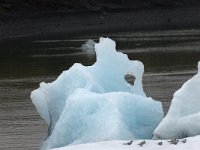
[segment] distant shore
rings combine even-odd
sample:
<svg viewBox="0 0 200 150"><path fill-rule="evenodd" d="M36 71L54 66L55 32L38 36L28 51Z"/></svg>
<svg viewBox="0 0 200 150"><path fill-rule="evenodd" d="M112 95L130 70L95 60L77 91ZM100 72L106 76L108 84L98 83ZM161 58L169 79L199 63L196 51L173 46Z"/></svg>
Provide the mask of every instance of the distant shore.
<svg viewBox="0 0 200 150"><path fill-rule="evenodd" d="M39 36L45 36L64 35L68 36L75 35L102 33L121 32L137 31L150 30L158 30L181 29L185 29L200 28L200 7L192 7L190 8L162 9L134 10L122 10L96 11L79 11L71 12L63 10L59 10L40 12L35 12L33 13L29 12L17 13L19 14L12 13L4 14L0 19L0 39L16 38L20 37Z"/></svg>

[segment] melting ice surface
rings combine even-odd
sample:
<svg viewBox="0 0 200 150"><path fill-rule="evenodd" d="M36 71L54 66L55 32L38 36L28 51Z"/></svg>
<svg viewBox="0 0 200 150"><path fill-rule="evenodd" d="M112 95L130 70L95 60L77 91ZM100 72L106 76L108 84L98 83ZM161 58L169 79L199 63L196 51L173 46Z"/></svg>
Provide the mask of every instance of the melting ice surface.
<svg viewBox="0 0 200 150"><path fill-rule="evenodd" d="M143 89L142 80L144 69L143 63L139 61L133 61L128 59L127 55L116 51L116 46L115 42L108 38L100 38L100 42L95 44L95 49L97 57L96 63L91 66L84 66L80 64L74 64L69 70L65 71L52 83L41 83L39 88L35 90L31 93L31 99L43 119L48 123L49 127L48 137L46 139L43 143L42 149L60 147L71 144L75 144L108 140L121 140L151 138L154 130L163 117L163 112L161 103L145 96ZM133 86L126 82L124 78L125 74L131 74L135 76L135 80Z"/></svg>
<svg viewBox="0 0 200 150"><path fill-rule="evenodd" d="M173 138L183 138L188 136L192 136L199 135L200 133L200 61L198 64L198 73L192 78L183 84L183 86L177 91L174 94L170 108L166 116L156 129L154 132L154 138L168 139Z"/></svg>

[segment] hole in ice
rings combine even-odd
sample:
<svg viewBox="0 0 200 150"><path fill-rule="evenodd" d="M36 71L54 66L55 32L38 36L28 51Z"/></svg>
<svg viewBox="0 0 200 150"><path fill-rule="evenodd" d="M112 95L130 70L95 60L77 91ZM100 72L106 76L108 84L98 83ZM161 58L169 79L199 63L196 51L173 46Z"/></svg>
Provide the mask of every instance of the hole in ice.
<svg viewBox="0 0 200 150"><path fill-rule="evenodd" d="M134 75L130 74L126 74L124 77L124 78L126 81L127 82L131 85L133 86L134 85L135 77Z"/></svg>

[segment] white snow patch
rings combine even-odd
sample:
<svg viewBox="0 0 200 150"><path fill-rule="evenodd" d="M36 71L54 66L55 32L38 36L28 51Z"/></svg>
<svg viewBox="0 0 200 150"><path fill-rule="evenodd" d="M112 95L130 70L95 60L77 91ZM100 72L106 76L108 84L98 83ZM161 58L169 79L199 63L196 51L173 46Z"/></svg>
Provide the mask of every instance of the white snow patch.
<svg viewBox="0 0 200 150"><path fill-rule="evenodd" d="M179 140L178 144L175 145L168 142L169 140L145 140L146 142L147 143L142 146L137 145L144 140L133 140L133 143L130 145L125 145L123 144L130 141L121 141L123 140L115 141L106 141L93 143L89 143L77 145L71 145L59 148L53 149L50 150L199 150L200 148L200 136L194 136L196 137L191 137L187 138L186 144L181 141L184 139ZM158 142L160 142L162 141L162 145L158 145Z"/></svg>

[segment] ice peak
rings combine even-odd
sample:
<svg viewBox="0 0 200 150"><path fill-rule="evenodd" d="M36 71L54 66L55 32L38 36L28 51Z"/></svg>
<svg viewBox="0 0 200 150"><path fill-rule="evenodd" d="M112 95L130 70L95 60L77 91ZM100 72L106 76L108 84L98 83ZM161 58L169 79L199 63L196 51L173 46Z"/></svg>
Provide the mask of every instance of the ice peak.
<svg viewBox="0 0 200 150"><path fill-rule="evenodd" d="M95 43L95 49L97 57L97 61L101 56L101 58L106 55L110 55L109 54L116 51L116 43L112 40L108 38L104 38L102 36L99 40L99 43Z"/></svg>

